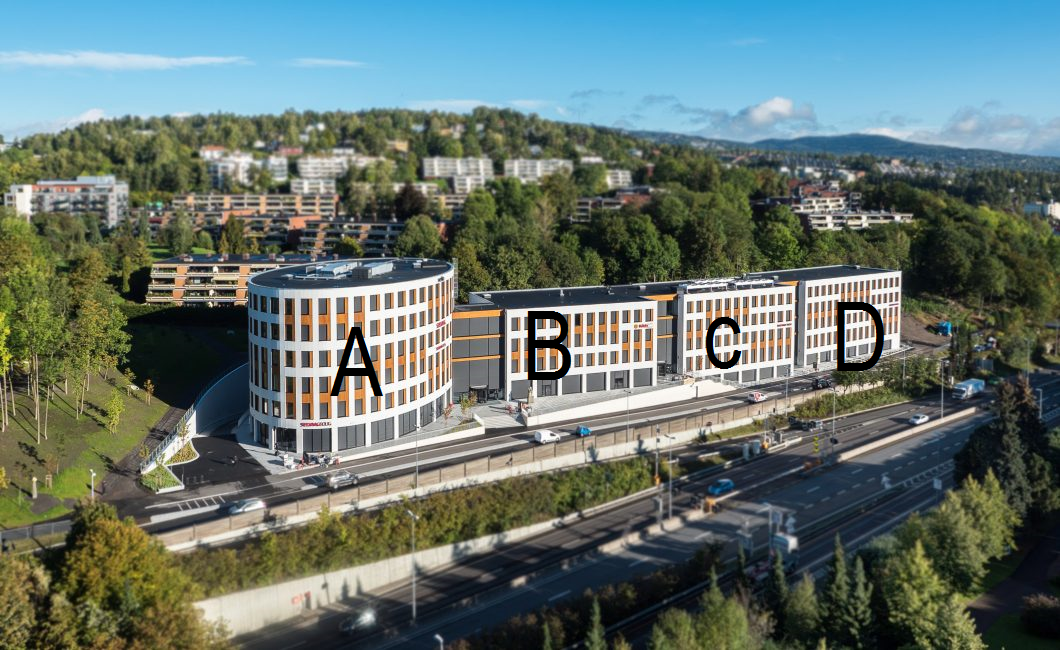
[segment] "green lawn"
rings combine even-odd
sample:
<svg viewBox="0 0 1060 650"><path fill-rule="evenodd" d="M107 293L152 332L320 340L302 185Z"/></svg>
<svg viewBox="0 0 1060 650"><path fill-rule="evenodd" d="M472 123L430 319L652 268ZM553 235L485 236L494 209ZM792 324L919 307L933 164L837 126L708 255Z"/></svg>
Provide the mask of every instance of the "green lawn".
<svg viewBox="0 0 1060 650"><path fill-rule="evenodd" d="M1056 640L1046 639L1029 634L1023 629L1018 613L1002 615L986 633L983 638L988 647L992 650L1055 650L1057 646Z"/></svg>
<svg viewBox="0 0 1060 650"><path fill-rule="evenodd" d="M109 467L137 446L152 426L167 410L168 404L155 398L150 406L145 403L142 391L132 396L122 393L126 408L116 433L112 435L101 423L101 410L114 388L113 371L110 382L94 375L86 397L86 409L79 419L75 417L76 402L72 382L69 396L59 391L54 395L48 418L48 439L42 435L40 445L36 441L36 424L32 417L32 399L25 394L16 394L17 416L12 419L8 431L0 437L0 466L4 466L12 486L0 492L0 526L13 527L57 517L69 511L73 502L89 493L90 469L96 472L97 487ZM37 476L40 497L36 503L29 499L32 476ZM53 473L53 485L49 488L44 484L47 473Z"/></svg>
<svg viewBox="0 0 1060 650"><path fill-rule="evenodd" d="M1007 556L990 562L987 566L987 573L983 580L980 588L977 593L965 595L966 603L970 603L991 590L1003 581L1012 575L1025 556L1026 551L1017 551L1011 553Z"/></svg>

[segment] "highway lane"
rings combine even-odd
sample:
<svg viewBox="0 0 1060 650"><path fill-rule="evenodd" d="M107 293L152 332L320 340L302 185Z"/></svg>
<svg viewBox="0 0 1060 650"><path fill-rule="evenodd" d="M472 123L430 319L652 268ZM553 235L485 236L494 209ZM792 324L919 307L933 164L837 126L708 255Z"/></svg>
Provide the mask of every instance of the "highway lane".
<svg viewBox="0 0 1060 650"><path fill-rule="evenodd" d="M553 565L562 558L591 549L610 539L647 526L655 521L656 509L649 497L638 502L586 521L581 521L485 557L481 557L437 575L421 576L418 589L421 618L432 610L472 594L479 593L490 584L505 584L514 577L527 573L527 569ZM930 408L930 400L914 404L906 404L839 419L836 431L841 441L840 447L904 429L910 412ZM741 488L800 465L814 453L807 441L800 445L735 468L726 472ZM280 627L253 638L247 647L283 647L282 637L295 643L310 631L301 628L285 633ZM396 603L397 614L407 613L407 598L401 596L401 589L383 595L383 601ZM322 639L333 634L337 621L326 617L314 628L322 628ZM685 507L690 498L687 491L682 491L676 501L677 511ZM703 485L711 479L700 482L698 491L702 491ZM274 639L272 635L280 635L281 640ZM333 613L330 618L341 616Z"/></svg>

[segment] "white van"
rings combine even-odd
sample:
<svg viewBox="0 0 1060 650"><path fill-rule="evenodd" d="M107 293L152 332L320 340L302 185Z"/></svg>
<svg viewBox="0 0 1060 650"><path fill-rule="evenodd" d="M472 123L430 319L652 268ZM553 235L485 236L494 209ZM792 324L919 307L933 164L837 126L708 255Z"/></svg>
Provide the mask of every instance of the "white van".
<svg viewBox="0 0 1060 650"><path fill-rule="evenodd" d="M535 442L542 444L546 444L560 441L560 436L555 432L548 430L540 430L535 432L534 437Z"/></svg>

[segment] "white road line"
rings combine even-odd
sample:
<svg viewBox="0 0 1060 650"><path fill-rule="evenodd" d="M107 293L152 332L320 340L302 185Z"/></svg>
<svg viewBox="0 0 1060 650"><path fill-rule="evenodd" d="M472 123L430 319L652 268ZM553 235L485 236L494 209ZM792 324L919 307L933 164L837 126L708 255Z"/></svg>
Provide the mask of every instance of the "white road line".
<svg viewBox="0 0 1060 650"><path fill-rule="evenodd" d="M627 565L631 568L638 565L648 561L647 559L643 558L641 558Z"/></svg>
<svg viewBox="0 0 1060 650"><path fill-rule="evenodd" d="M572 590L565 590L549 598L548 597L548 602L552 602L565 596L570 594Z"/></svg>
<svg viewBox="0 0 1060 650"><path fill-rule="evenodd" d="M808 494L813 492L819 489L821 487L819 486L814 486L806 491L807 493Z"/></svg>
<svg viewBox="0 0 1060 650"><path fill-rule="evenodd" d="M825 496L827 497L823 497L820 501L822 503L829 501L831 498L831 496Z"/></svg>
<svg viewBox="0 0 1060 650"><path fill-rule="evenodd" d="M903 455L904 452L898 452L889 457L890 459L897 458Z"/></svg>
<svg viewBox="0 0 1060 650"><path fill-rule="evenodd" d="M837 492L836 495L837 496L844 494L847 490L846 489L842 489Z"/></svg>
<svg viewBox="0 0 1060 650"><path fill-rule="evenodd" d="M851 471L852 476L853 475L858 473L862 471L864 469L861 467L859 467Z"/></svg>
<svg viewBox="0 0 1060 650"><path fill-rule="evenodd" d="M712 531L705 531L693 537L694 541L698 541L711 535L712 535Z"/></svg>
<svg viewBox="0 0 1060 650"><path fill-rule="evenodd" d="M852 485L852 488L857 488L862 484L861 482L857 482Z"/></svg>

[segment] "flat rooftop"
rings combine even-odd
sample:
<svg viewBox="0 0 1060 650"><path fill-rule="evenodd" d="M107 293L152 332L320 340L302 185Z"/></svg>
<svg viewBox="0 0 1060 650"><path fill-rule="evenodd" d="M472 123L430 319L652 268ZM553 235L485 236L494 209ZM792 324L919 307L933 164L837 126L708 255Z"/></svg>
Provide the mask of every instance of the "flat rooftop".
<svg viewBox="0 0 1060 650"><path fill-rule="evenodd" d="M531 309L556 307L627 303L646 296L627 295L617 292L609 292L607 287L579 287L577 288L552 288L487 292L478 292L470 295L471 306L482 304L491 304L504 309Z"/></svg>
<svg viewBox="0 0 1060 650"><path fill-rule="evenodd" d="M897 270L854 265L835 265L833 266L813 267L801 269L779 270L747 274L748 278L761 278L765 279L772 278L779 282L804 281L810 281L837 278L849 278L893 272Z"/></svg>
<svg viewBox="0 0 1060 650"><path fill-rule="evenodd" d="M260 287L291 289L322 289L359 287L390 284L430 278L452 270L453 266L448 262L437 260L413 258L365 258L341 260L323 260L299 266L287 266L259 273L250 278L249 283Z"/></svg>

